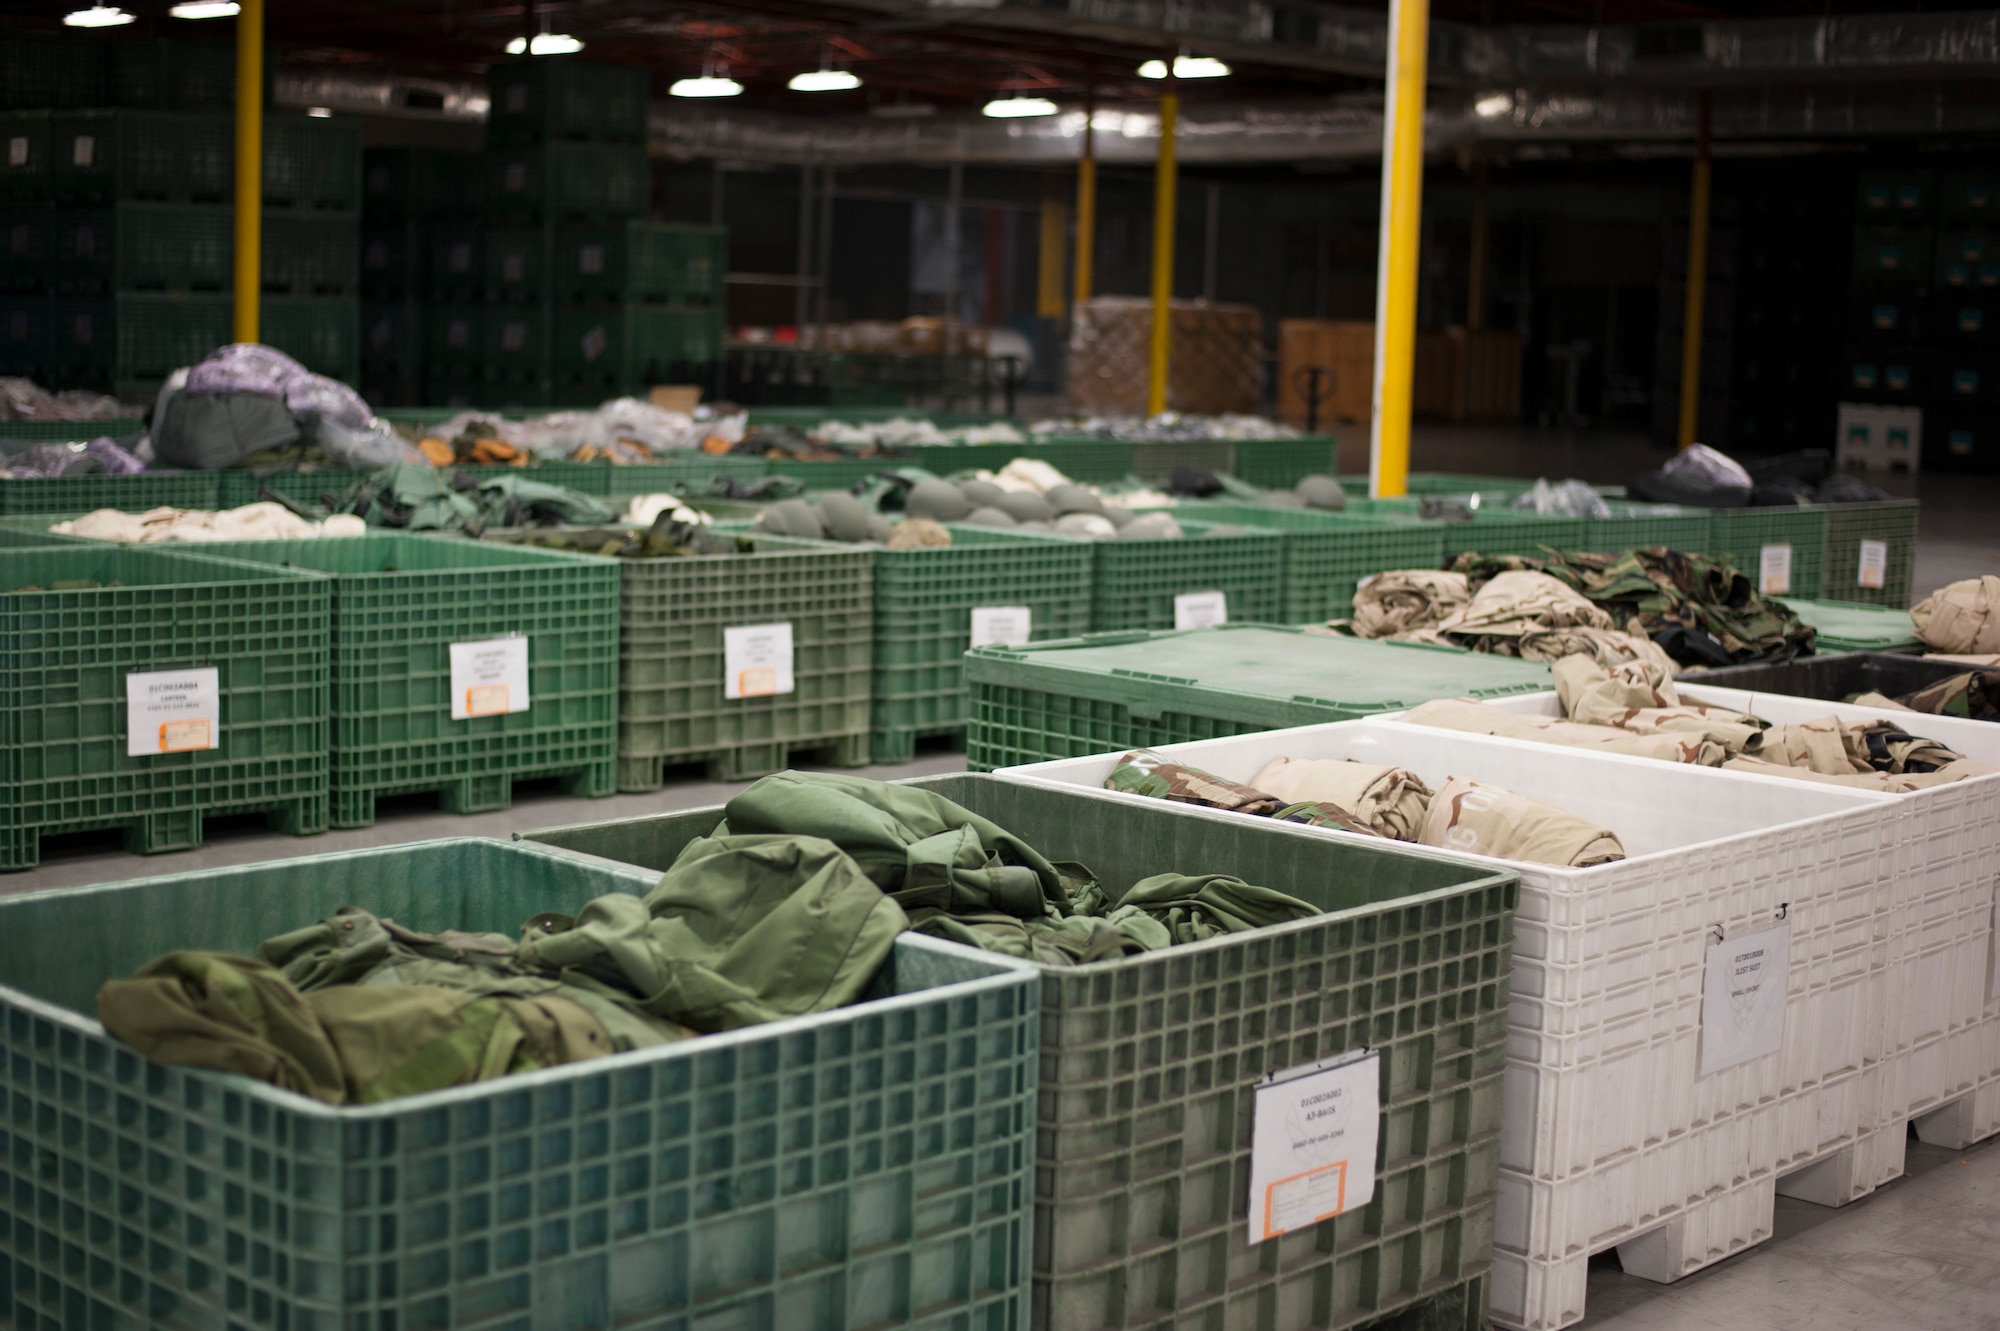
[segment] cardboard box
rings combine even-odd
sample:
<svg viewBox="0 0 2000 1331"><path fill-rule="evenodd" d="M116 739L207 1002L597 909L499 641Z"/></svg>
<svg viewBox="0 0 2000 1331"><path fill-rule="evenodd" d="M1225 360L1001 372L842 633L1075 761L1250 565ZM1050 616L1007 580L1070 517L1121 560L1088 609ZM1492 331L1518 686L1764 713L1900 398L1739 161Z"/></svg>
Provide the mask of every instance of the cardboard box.
<svg viewBox="0 0 2000 1331"><path fill-rule="evenodd" d="M1307 388L1312 370L1320 370L1317 423L1322 426L1336 422L1363 422L1371 417L1375 328L1373 322L1291 319L1280 322L1278 397L1282 419L1301 428L1308 426Z"/></svg>
<svg viewBox="0 0 2000 1331"><path fill-rule="evenodd" d="M1253 306L1177 300L1171 304L1171 340L1167 409L1196 414L1253 413L1259 410L1262 396L1262 316ZM1077 307L1071 338L1071 407L1077 411L1140 414L1146 410L1150 359L1151 301L1133 297L1099 297Z"/></svg>

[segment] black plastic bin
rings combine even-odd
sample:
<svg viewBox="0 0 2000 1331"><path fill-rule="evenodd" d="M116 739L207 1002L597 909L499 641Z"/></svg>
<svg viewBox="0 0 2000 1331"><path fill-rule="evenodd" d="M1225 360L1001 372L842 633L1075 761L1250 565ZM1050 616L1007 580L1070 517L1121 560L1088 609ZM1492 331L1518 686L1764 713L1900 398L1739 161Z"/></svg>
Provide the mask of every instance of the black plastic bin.
<svg viewBox="0 0 2000 1331"><path fill-rule="evenodd" d="M1856 652L1803 658L1783 663L1745 664L1683 674L1681 678L1686 683L1750 690L1839 702L1858 693L1875 692L1894 698L1978 668L1965 663L1881 652Z"/></svg>

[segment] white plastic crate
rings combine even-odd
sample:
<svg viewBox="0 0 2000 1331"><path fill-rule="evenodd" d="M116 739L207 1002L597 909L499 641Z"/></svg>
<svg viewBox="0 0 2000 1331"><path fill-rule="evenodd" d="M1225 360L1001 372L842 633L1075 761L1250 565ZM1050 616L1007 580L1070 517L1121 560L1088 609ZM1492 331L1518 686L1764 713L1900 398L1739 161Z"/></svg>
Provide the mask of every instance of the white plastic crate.
<svg viewBox="0 0 2000 1331"><path fill-rule="evenodd" d="M1900 797L1913 828L1901 839L1913 857L1892 902L1898 910L1895 963L1905 976L1896 1039L1901 1058L1896 1070L1907 1116L1915 1119L1922 1140L1957 1149L2000 1131L2000 996L1994 992L1995 914L2000 905L2000 775L1935 787ZM1854 722L1889 718L1987 765L2000 767L2000 724L1689 684L1680 687L1682 697L1747 711L1781 724L1833 714ZM1543 708L1558 704L1553 695L1529 695Z"/></svg>
<svg viewBox="0 0 2000 1331"><path fill-rule="evenodd" d="M1581 1319L1589 1255L1617 1246L1628 1271L1667 1281L1768 1237L1777 1179L1796 1170L1814 1199L1855 1196L1901 1171L1900 1148L1884 1163L1881 1129L1901 1122L1894 1085L1892 915L1887 903L1903 859L1904 806L1895 797L1725 773L1370 719L1165 746L1160 752L1246 783L1274 756L1345 758L1407 766L1433 786L1456 774L1547 800L1619 832L1631 859L1580 870L1499 860L1521 873L1502 1138L1492 1318L1507 1326L1554 1329ZM1784 1043L1779 1053L1698 1078L1703 968L1714 925L1738 935L1767 925L1784 902L1793 933ZM1117 753L1005 769L1003 778L1094 790L1108 800L1159 802L1101 789ZM1177 805L1192 817L1237 818L1241 815Z"/></svg>

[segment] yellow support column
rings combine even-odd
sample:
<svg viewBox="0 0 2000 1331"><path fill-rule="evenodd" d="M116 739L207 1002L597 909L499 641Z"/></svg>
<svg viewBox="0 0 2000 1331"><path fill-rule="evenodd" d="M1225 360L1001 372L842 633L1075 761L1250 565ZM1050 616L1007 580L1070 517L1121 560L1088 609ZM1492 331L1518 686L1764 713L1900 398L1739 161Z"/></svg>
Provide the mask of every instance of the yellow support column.
<svg viewBox="0 0 2000 1331"><path fill-rule="evenodd" d="M1080 305L1092 298L1096 190L1096 164L1094 156L1094 96L1086 100L1081 156L1078 165L1076 200L1077 213L1073 281L1073 305Z"/></svg>
<svg viewBox="0 0 2000 1331"><path fill-rule="evenodd" d="M262 153L264 9L262 0L241 0L238 17L233 293L233 339L240 344L259 341L261 274L261 167Z"/></svg>
<svg viewBox="0 0 2000 1331"><path fill-rule="evenodd" d="M1068 211L1063 201L1046 190L1041 203L1037 282L1037 317L1059 320L1065 312L1063 284L1063 253Z"/></svg>
<svg viewBox="0 0 2000 1331"><path fill-rule="evenodd" d="M1387 72L1371 437L1370 494L1375 497L1397 497L1407 493L1422 185L1428 0L1392 0L1390 11L1390 51Z"/></svg>
<svg viewBox="0 0 2000 1331"><path fill-rule="evenodd" d="M1706 264L1710 206L1710 96L1705 92L1701 94L1696 156L1693 165L1686 275L1680 404L1677 438L1678 447L1685 450L1697 441L1700 396L1702 328L1705 315Z"/></svg>
<svg viewBox="0 0 2000 1331"><path fill-rule="evenodd" d="M1171 306L1174 260L1176 193L1175 139L1177 126L1178 97L1169 92L1160 98L1160 136L1157 160L1151 294L1152 307L1147 406L1148 416L1166 411L1171 344Z"/></svg>

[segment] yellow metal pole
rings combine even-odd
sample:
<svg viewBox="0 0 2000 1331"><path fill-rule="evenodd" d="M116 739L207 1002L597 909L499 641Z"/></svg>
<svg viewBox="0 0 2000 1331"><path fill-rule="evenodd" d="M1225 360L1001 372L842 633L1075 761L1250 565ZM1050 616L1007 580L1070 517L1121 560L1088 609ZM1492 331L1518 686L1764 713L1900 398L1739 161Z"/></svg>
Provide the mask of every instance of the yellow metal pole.
<svg viewBox="0 0 2000 1331"><path fill-rule="evenodd" d="M1045 191L1041 206L1037 283L1037 317L1059 319L1065 312L1063 284L1063 253L1068 210L1062 199Z"/></svg>
<svg viewBox="0 0 2000 1331"><path fill-rule="evenodd" d="M1096 164L1094 156L1094 95L1086 98L1082 151L1078 166L1076 201L1077 214L1073 282L1073 305L1079 305L1091 299L1092 293L1096 199Z"/></svg>
<svg viewBox="0 0 2000 1331"><path fill-rule="evenodd" d="M1428 0L1391 0L1381 201L1371 439L1370 495L1377 497L1401 496L1407 493L1422 185Z"/></svg>
<svg viewBox="0 0 2000 1331"><path fill-rule="evenodd" d="M1166 411L1171 344L1171 306L1174 260L1176 193L1175 139L1177 126L1178 97L1169 92L1160 98L1160 137L1157 158L1151 294L1152 305L1147 406L1148 416Z"/></svg>
<svg viewBox="0 0 2000 1331"><path fill-rule="evenodd" d="M1678 448L1686 449L1697 441L1700 396L1702 328L1704 317L1707 248L1710 206L1710 96L1705 92L1701 95L1696 157L1693 166L1687 259L1679 417L1677 436Z"/></svg>
<svg viewBox="0 0 2000 1331"><path fill-rule="evenodd" d="M261 276L261 165L262 153L264 9L263 0L240 0L238 23L235 171L233 339L240 344L259 340Z"/></svg>

